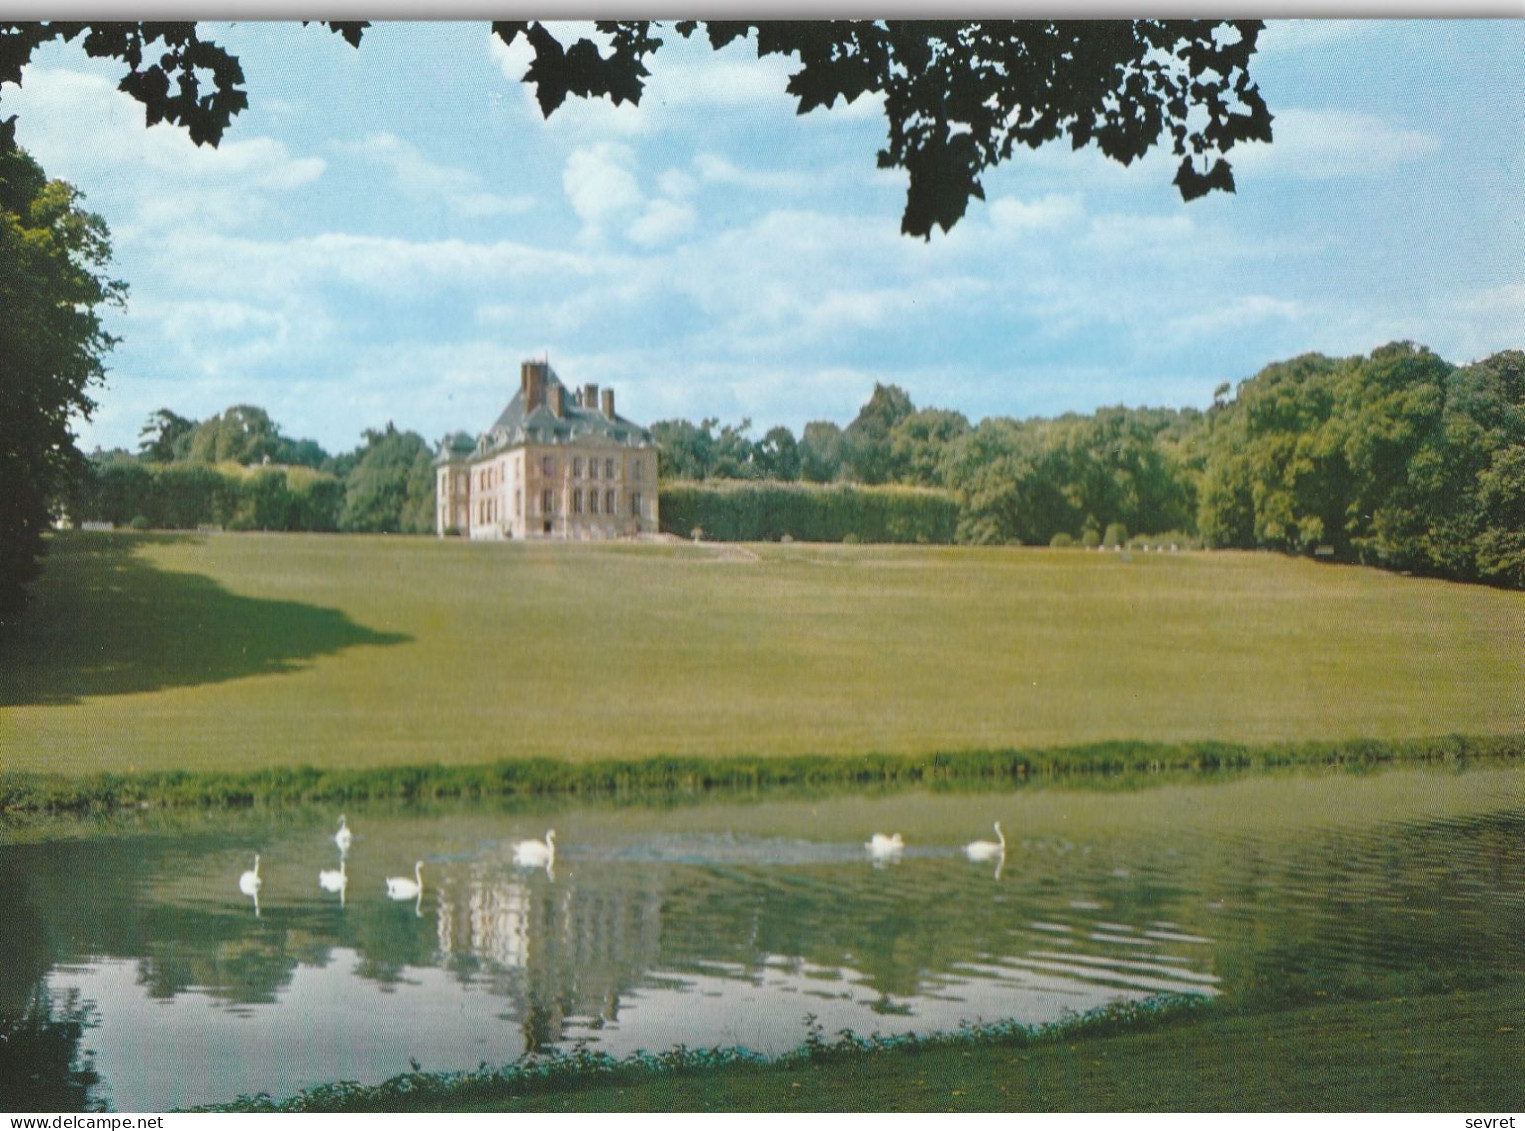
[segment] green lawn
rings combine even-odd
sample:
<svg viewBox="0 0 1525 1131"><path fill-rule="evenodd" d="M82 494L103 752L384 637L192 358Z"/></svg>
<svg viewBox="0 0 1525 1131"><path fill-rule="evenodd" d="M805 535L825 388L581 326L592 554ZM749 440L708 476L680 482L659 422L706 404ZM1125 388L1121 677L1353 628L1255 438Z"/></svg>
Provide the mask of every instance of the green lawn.
<svg viewBox="0 0 1525 1131"><path fill-rule="evenodd" d="M0 642L0 760L6 770L94 771L476 763L540 755L576 760L671 755L910 753L974 748L1058 746L1107 740L1267 742L1525 731L1525 595L1258 554L1120 555L1048 550L764 545L744 554L702 547L527 545L358 536L66 534L56 538L22 626Z"/></svg>

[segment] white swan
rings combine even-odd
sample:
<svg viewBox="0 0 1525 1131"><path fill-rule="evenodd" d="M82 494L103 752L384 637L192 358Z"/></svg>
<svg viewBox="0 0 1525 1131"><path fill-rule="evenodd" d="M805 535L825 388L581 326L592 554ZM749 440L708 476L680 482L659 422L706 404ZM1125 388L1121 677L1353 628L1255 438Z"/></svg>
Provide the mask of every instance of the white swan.
<svg viewBox="0 0 1525 1131"><path fill-rule="evenodd" d="M256 853L253 869L243 872L239 879L239 889L243 894L253 897L257 897L262 885L262 881L259 872L260 856Z"/></svg>
<svg viewBox="0 0 1525 1131"><path fill-rule="evenodd" d="M421 874L422 860L415 863L415 878L411 880L405 877L386 877L387 897L397 900L403 900L420 896L423 888Z"/></svg>
<svg viewBox="0 0 1525 1131"><path fill-rule="evenodd" d="M550 829L546 834L544 841L530 839L517 842L514 851L515 865L530 867L552 867L555 859L555 849L554 845L555 829Z"/></svg>
<svg viewBox="0 0 1525 1131"><path fill-rule="evenodd" d="M999 858L1004 858L1005 850L1005 839L998 821L993 824L998 841L978 840L971 842L964 847L964 852L969 860L979 862L987 861Z"/></svg>
<svg viewBox="0 0 1525 1131"><path fill-rule="evenodd" d="M340 865L337 870L320 870L318 877L319 885L323 890L340 894L341 898L341 906L343 906L348 882L345 861L341 855Z"/></svg>
<svg viewBox="0 0 1525 1131"><path fill-rule="evenodd" d="M887 859L899 855L905 846L901 836L898 832L891 835L875 833L865 845L870 856L876 859Z"/></svg>
<svg viewBox="0 0 1525 1131"><path fill-rule="evenodd" d="M347 824L345 815L341 814L338 820L339 829L333 838L341 853L346 856L352 842L352 834Z"/></svg>
<svg viewBox="0 0 1525 1131"><path fill-rule="evenodd" d="M259 897L262 882L259 872L260 857L256 853L253 869L243 872L239 879L239 888L242 893L252 898L256 917L260 917L261 912Z"/></svg>

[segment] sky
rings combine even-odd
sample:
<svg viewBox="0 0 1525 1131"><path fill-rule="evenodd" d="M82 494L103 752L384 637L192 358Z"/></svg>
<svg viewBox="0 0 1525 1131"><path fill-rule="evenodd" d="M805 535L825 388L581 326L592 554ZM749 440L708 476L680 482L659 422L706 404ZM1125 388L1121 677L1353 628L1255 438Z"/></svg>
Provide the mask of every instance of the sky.
<svg viewBox="0 0 1525 1131"><path fill-rule="evenodd" d="M145 129L142 107L115 89L122 65L88 59L76 43L39 50L17 86L0 86L0 113L18 115L17 137L51 175L72 182L112 229L115 276L130 286L94 419L78 423L81 447L136 447L143 423L161 407L199 421L238 403L263 406L286 434L344 452L389 421L429 439L487 428L516 390L521 359L546 356L566 384L613 386L621 414L646 424L676 417L801 430L810 419L848 423L879 382L903 387L917 406L956 409L970 418L1049 416L1108 405L1207 406L1216 387L1303 352L1349 355L1407 338L1461 364L1525 342L1525 20L1318 21L1271 22L1250 67L1274 116L1274 142L1232 151L1238 192L1182 202L1168 149L1127 168L1065 143L1022 152L984 176L986 195L951 232L924 241L899 234L906 175L875 168L886 124L874 97L799 116L785 87L792 63L666 34L640 107L574 99L544 120L523 77L528 48L505 48L484 22L386 23L369 28L358 52L324 28L290 23L206 24L205 33L241 58L250 102L214 150L167 124Z"/></svg>

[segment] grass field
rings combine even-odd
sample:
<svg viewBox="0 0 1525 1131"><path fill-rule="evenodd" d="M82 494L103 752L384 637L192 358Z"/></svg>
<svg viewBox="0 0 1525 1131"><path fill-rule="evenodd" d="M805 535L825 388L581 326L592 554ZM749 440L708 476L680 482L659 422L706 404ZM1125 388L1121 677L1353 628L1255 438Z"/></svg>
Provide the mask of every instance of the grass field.
<svg viewBox="0 0 1525 1131"><path fill-rule="evenodd" d="M749 547L524 545L359 536L66 534L56 537L24 622L0 642L0 760L6 770L68 772L467 764L545 755L576 761L619 757L898 753L1068 745L1106 740L1267 742L1525 731L1525 595L1258 554L1117 555L1052 550L778 545Z"/></svg>

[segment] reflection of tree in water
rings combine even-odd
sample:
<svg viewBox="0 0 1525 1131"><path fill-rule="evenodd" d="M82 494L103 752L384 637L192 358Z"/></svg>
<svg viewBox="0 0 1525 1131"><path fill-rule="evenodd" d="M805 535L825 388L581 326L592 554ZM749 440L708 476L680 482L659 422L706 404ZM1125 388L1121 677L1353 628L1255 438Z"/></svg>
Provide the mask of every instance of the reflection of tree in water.
<svg viewBox="0 0 1525 1131"><path fill-rule="evenodd" d="M351 922L360 956L355 972L360 977L386 985L403 981L406 968L435 965L439 957L436 926L437 902L445 898L444 892L426 887L420 903L411 900L351 906Z"/></svg>
<svg viewBox="0 0 1525 1131"><path fill-rule="evenodd" d="M922 991L929 973L945 972L988 953L1005 953L1013 930L1030 909L1008 897L1019 885L994 886L986 872L948 867L948 861L908 861L873 873L870 883L860 882L867 865L839 865L782 875L766 869L701 869L690 874L667 896L663 956L668 965L684 969L718 961L734 963L753 971L777 957L799 959L818 967L846 967L864 975L868 986L888 999L913 996Z"/></svg>
<svg viewBox="0 0 1525 1131"><path fill-rule="evenodd" d="M182 908L159 908L154 911L148 937L141 944L142 955L138 963L138 980L151 997L168 999L193 988L217 999L244 1004L273 1002L278 992L289 984L300 963L299 956L291 952L290 933L276 917L254 923L251 912L241 906L236 913L202 911Z"/></svg>
<svg viewBox="0 0 1525 1131"><path fill-rule="evenodd" d="M1204 890L1221 905L1215 963L1229 993L1240 1000L1277 1002L1309 995L1360 998L1486 985L1517 969L1525 958L1525 817L1518 813L1491 813L1326 831L1294 843L1248 836L1203 862Z"/></svg>
<svg viewBox="0 0 1525 1131"><path fill-rule="evenodd" d="M8 1111L84 1112L105 1110L105 1100L95 1093L101 1082L90 1053L80 1047L85 1030L98 1024L91 1006L79 1002L77 992L71 991L63 1001L56 1004L44 985L34 985L28 1004L18 1015L0 1017L0 1093Z"/></svg>

